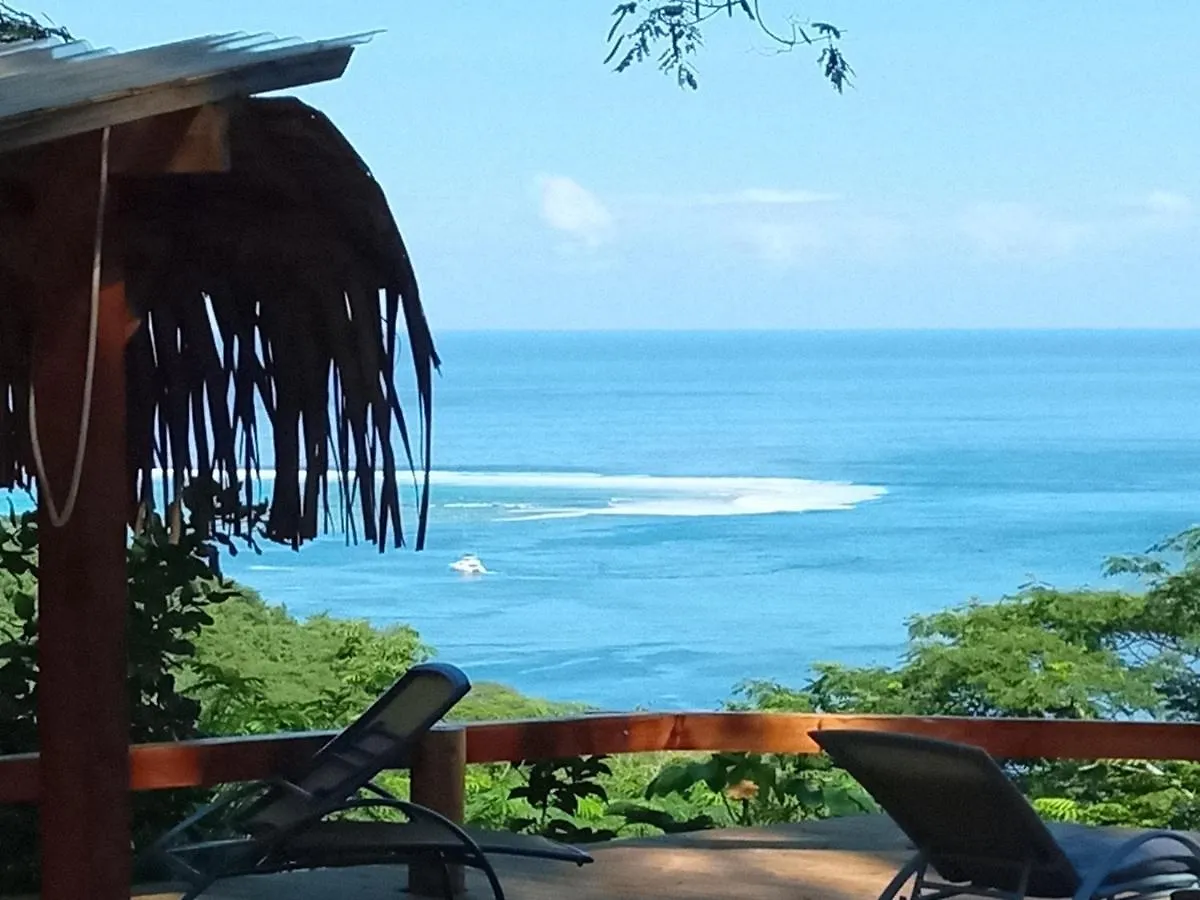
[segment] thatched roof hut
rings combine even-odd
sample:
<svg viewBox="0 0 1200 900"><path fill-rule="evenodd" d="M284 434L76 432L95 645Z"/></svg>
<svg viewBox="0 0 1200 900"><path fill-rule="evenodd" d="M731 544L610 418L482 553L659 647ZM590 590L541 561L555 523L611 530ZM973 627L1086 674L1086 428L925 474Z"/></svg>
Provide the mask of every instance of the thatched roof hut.
<svg viewBox="0 0 1200 900"><path fill-rule="evenodd" d="M359 39L307 44L224 35L118 55L81 45L20 44L0 51L0 486L39 484L38 709L43 896L47 900L115 900L129 897L129 787L125 548L127 524L155 491L154 470L165 471L161 499L172 502L191 476L229 483L259 467L262 427L272 435L275 474L268 524L270 537L295 544L316 535L332 482L349 526L358 510L363 536L381 545L401 538L399 483L419 461L416 544L422 544L427 504L432 372L438 363L406 249L378 184L344 137L322 114L293 99L253 99L254 94L340 77ZM395 385L403 341L415 373L417 438L410 438Z"/></svg>
<svg viewBox="0 0 1200 900"><path fill-rule="evenodd" d="M221 101L229 171L122 179L109 211L110 244L121 243L127 297L141 324L127 347L129 474L132 500L151 500L153 470L176 473L158 496L159 506L177 497L185 476L199 474L227 483L259 470L261 413L266 413L275 449L268 535L294 544L315 536L325 511L331 469L342 513L359 510L363 538L381 544L402 539L400 481L416 456L428 468L431 373L437 361L407 251L380 187L347 140L324 115L297 100L238 96L284 83L328 77L344 68L355 40L296 46L225 36L127 54L95 53L85 46L27 47L0 56L0 187L4 212L0 250L0 486L29 485L35 477L28 406L35 311L27 301L34 259L11 234L45 177L44 144L103 122L111 125L195 101ZM394 383L402 336L408 344L417 389L419 445L413 449ZM423 544L428 478L418 493L416 545ZM347 515L342 526L358 531Z"/></svg>

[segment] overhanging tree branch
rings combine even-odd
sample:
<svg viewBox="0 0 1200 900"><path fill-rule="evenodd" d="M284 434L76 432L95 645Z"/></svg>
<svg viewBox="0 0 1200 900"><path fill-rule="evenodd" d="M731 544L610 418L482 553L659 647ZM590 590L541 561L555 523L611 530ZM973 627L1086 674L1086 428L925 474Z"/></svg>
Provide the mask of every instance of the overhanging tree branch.
<svg viewBox="0 0 1200 900"><path fill-rule="evenodd" d="M680 87L697 89L698 80L693 61L703 43L703 26L719 14L750 22L779 53L806 47L820 49L817 60L825 77L840 94L849 83L854 73L838 45L843 33L836 26L823 22L804 22L793 17L788 20L786 30L774 27L763 18L759 0L692 0L665 3L654 0L628 0L617 5L612 14L613 22L607 36L609 48L605 63L621 73L634 64L653 60L661 72L674 75Z"/></svg>
<svg viewBox="0 0 1200 900"><path fill-rule="evenodd" d="M68 41L73 39L67 29L53 24L37 17L14 8L0 1L0 43L9 43L25 40L53 40Z"/></svg>

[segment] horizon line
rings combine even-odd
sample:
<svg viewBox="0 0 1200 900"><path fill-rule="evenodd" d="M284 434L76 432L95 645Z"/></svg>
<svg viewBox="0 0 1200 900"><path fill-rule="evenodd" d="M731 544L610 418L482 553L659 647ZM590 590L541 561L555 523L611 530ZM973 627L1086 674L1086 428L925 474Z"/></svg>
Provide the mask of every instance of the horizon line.
<svg viewBox="0 0 1200 900"><path fill-rule="evenodd" d="M525 327L510 326L490 327L433 327L434 334L500 334L504 333L543 334L778 334L924 333L1194 333L1200 333L1200 324L1187 326L938 326L772 327Z"/></svg>

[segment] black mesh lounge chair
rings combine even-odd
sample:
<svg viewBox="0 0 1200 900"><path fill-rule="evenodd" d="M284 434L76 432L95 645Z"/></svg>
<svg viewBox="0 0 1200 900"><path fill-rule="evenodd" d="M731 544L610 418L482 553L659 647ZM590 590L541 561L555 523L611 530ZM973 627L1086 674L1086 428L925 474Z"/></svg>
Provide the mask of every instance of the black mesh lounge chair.
<svg viewBox="0 0 1200 900"><path fill-rule="evenodd" d="M433 811L394 797L371 782L380 771L404 764L416 742L470 690L470 683L462 671L447 664L424 664L411 668L356 721L322 747L301 770L293 775L232 790L166 833L144 854L141 864L160 872L165 868L189 885L182 900L192 900L221 878L292 870L389 863L431 862L441 866L447 896L453 891L447 866L466 865L483 871L497 900L505 896L487 855L506 854L585 864L592 860L584 851L543 838L465 829ZM329 819L333 814L372 808L391 809L403 814L405 822Z"/></svg>
<svg viewBox="0 0 1200 900"><path fill-rule="evenodd" d="M1086 900L1106 900L1122 895L1133 899L1160 896L1200 885L1200 848L1191 836L1169 831L1109 829L1043 821L991 757L980 748L908 735L847 730L812 731L810 735L834 760L860 782L918 849L913 859L898 872L879 899L890 900L912 879L911 900L931 900L968 895L1020 900L1026 896Z"/></svg>

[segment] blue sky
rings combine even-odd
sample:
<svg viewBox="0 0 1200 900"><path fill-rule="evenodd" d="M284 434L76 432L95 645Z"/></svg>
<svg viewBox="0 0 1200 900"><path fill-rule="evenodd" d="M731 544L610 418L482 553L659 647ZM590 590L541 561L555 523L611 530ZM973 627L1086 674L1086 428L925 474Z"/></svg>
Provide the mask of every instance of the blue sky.
<svg viewBox="0 0 1200 900"><path fill-rule="evenodd" d="M601 65L612 0L252 0L173 4L135 0L109 4L40 0L42 11L95 43L124 49L212 32L263 31L312 39L386 28L358 52L344 80L299 92L328 113L357 146L384 185L410 246L435 330L514 328L1200 327L1200 65L1200 17L1188 0L1099 4L883 2L764 0L764 8L835 22L848 31L844 49L858 73L856 88L838 97L819 76L813 54L771 55L750 28L717 21L699 63L701 91L685 93L649 68L616 76Z"/></svg>

